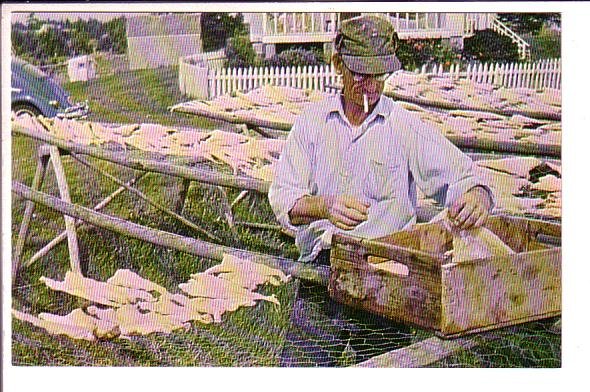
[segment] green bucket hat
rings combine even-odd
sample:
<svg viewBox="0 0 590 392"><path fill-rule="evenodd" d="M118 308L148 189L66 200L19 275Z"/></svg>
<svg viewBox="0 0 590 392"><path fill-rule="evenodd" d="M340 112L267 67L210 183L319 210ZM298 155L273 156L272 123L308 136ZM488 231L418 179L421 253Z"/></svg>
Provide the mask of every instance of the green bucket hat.
<svg viewBox="0 0 590 392"><path fill-rule="evenodd" d="M381 74L394 72L402 68L401 63L395 54L398 44L398 37L393 25L390 20L382 16L372 15L365 15L342 21L335 40L335 49L340 55L345 65L353 72L364 74Z"/></svg>

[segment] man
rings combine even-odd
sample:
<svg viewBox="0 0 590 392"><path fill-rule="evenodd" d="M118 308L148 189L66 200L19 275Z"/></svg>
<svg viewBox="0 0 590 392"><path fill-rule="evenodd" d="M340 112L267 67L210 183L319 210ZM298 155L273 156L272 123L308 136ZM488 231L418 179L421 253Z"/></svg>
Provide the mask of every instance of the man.
<svg viewBox="0 0 590 392"><path fill-rule="evenodd" d="M333 232L345 232L350 235L368 238L375 238L409 228L416 222L417 186L428 196L434 198L448 208L450 218L460 230L479 226L484 223L493 204L492 196L488 187L474 175L474 163L433 127L382 94L385 80L394 72L402 68L395 54L398 39L390 20L373 15L354 18L343 22L335 40L335 52L332 58L335 69L343 77L343 90L340 96L332 97L304 111L295 121L276 169L275 179L270 188L269 200L280 224L296 232L296 244L300 251L300 261L326 263Z"/></svg>

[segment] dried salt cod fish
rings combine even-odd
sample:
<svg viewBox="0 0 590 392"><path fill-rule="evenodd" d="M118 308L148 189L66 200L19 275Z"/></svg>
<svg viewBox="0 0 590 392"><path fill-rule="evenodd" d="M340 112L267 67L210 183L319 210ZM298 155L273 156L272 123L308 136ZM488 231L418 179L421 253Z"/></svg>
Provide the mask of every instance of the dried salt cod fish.
<svg viewBox="0 0 590 392"><path fill-rule="evenodd" d="M134 335L147 335L155 332L170 333L176 330L189 328L191 326L175 318L153 312L145 311L140 310L137 305L127 304L117 309L102 309L95 307L89 307L87 311L102 320L108 321L118 325L122 337L126 337Z"/></svg>
<svg viewBox="0 0 590 392"><path fill-rule="evenodd" d="M453 240L453 248L452 252L453 258L453 262L462 262L472 260L483 259L493 257L504 256L516 253L495 234L490 230L482 226L465 230L458 229L449 221L448 210L445 209L431 220L430 223L437 223L441 225L452 234Z"/></svg>
<svg viewBox="0 0 590 392"><path fill-rule="evenodd" d="M500 194L497 199L497 203L496 210L501 211L508 212L517 214L530 213L536 213L539 207L543 204L545 200L541 198L515 197L501 197Z"/></svg>
<svg viewBox="0 0 590 392"><path fill-rule="evenodd" d="M197 145L208 137L208 132L194 131L179 131L175 133L168 136L168 137L172 142L176 143L181 146L193 147Z"/></svg>
<svg viewBox="0 0 590 392"><path fill-rule="evenodd" d="M521 126L534 126L543 125L549 123L549 121L547 120L540 120L531 118L523 115L518 114L512 115L509 120L509 121L515 124L517 124Z"/></svg>
<svg viewBox="0 0 590 392"><path fill-rule="evenodd" d="M506 120L506 117L495 113L481 111L465 110L449 110L449 115L456 117L464 117L477 119L490 120Z"/></svg>
<svg viewBox="0 0 590 392"><path fill-rule="evenodd" d="M99 304L116 307L126 304L136 303L141 301L153 302L157 300L147 291L118 286L83 277L81 274L69 271L65 275L64 281L60 282L46 277L41 277L40 280L51 289L64 292Z"/></svg>
<svg viewBox="0 0 590 392"><path fill-rule="evenodd" d="M561 191L561 179L553 175L547 175L539 178L539 182L532 184L531 189L544 191L551 192L556 192Z"/></svg>
<svg viewBox="0 0 590 392"><path fill-rule="evenodd" d="M198 297L190 299L186 307L188 314L204 314L212 316L212 322L219 323L222 321L222 315L227 312L231 312L243 307L256 306L256 301L251 297L223 298L224 299L216 298L206 298Z"/></svg>
<svg viewBox="0 0 590 392"><path fill-rule="evenodd" d="M246 109L253 107L253 106L249 100L244 100L239 98L235 98L228 95L223 95L214 98L214 99L208 102L213 110L221 112L232 112L237 110Z"/></svg>
<svg viewBox="0 0 590 392"><path fill-rule="evenodd" d="M456 230L453 234L453 261L457 262L509 255L516 253L490 230L482 226L480 227L467 230Z"/></svg>
<svg viewBox="0 0 590 392"><path fill-rule="evenodd" d="M216 299L227 299L239 301L246 303L250 303L254 301L262 300L279 304L278 301L274 295L267 296L245 289L238 283L217 277L211 274L205 273L191 275L191 279L186 283L179 284L179 288L191 297L196 297Z"/></svg>
<svg viewBox="0 0 590 392"><path fill-rule="evenodd" d="M503 196L507 197L521 193L522 190L530 185L530 182L526 179L518 177L502 172L497 171L484 167L477 167L476 170L477 175L485 181L499 197ZM477 165L480 162L476 162Z"/></svg>
<svg viewBox="0 0 590 392"><path fill-rule="evenodd" d="M63 323L47 320L43 320L33 315L12 309L12 315L17 319L33 324L33 325L44 329L50 333L56 335L66 335L74 339L82 339L90 341L95 341L96 337L90 329L71 324Z"/></svg>
<svg viewBox="0 0 590 392"><path fill-rule="evenodd" d="M533 157L517 157L513 158L482 160L477 162L478 165L484 167L507 173L516 175L523 178L529 178L530 171L541 164L543 160Z"/></svg>
<svg viewBox="0 0 590 392"><path fill-rule="evenodd" d="M151 292L154 291L160 294L164 294L167 293L167 289L160 285L142 277L128 269L118 269L115 273L111 278L107 279L106 283L118 286Z"/></svg>
<svg viewBox="0 0 590 392"><path fill-rule="evenodd" d="M93 132L90 126L90 123L64 119L54 118L52 124L51 131L56 138L77 143L83 145L98 144L99 140Z"/></svg>
<svg viewBox="0 0 590 392"><path fill-rule="evenodd" d="M15 112L11 112L11 121L12 125L16 125L26 129L41 133L48 132L39 121L37 117L30 116L26 114L22 114L18 116L16 116Z"/></svg>
<svg viewBox="0 0 590 392"><path fill-rule="evenodd" d="M242 167L241 170L247 175L253 178L259 179L264 181L271 182L275 177L275 165L266 165L258 167Z"/></svg>
<svg viewBox="0 0 590 392"><path fill-rule="evenodd" d="M56 325L65 325L74 326L89 330L96 337L100 339L112 339L120 335L120 330L118 325L109 320L103 320L86 313L81 309L76 309L64 316L47 313L40 313L38 317L42 320L56 323Z"/></svg>
<svg viewBox="0 0 590 392"><path fill-rule="evenodd" d="M405 109L411 111L420 112L424 112L427 110L419 106L419 105L403 101L397 101L397 103Z"/></svg>
<svg viewBox="0 0 590 392"><path fill-rule="evenodd" d="M277 269L228 254L223 255L222 263L208 269L205 272L236 283L242 287L250 290L254 290L261 285L267 283L277 286L290 280L290 277L284 274L281 270Z"/></svg>
<svg viewBox="0 0 590 392"><path fill-rule="evenodd" d="M152 302L150 303L144 302L136 304L141 311L148 311L157 313L164 316L168 316L174 324L181 324L192 321L195 321L206 324L213 322L213 315L203 311L199 311L190 305L191 299L181 294L173 294L167 293L158 298L158 302Z"/></svg>

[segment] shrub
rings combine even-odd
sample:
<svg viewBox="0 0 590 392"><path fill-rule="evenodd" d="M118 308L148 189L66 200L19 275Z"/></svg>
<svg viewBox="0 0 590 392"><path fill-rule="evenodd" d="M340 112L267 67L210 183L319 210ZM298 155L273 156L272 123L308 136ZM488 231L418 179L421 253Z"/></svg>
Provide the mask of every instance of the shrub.
<svg viewBox="0 0 590 392"><path fill-rule="evenodd" d="M401 40L399 47L396 53L405 69L411 71L424 65L429 65L434 63L448 66L460 60L462 56L457 52L445 41L439 39L435 40L419 39L410 39L408 40Z"/></svg>
<svg viewBox="0 0 590 392"><path fill-rule="evenodd" d="M466 59L484 62L503 62L518 61L519 57L517 45L511 41L509 37L503 36L489 29L488 30L478 31L475 35L464 40L464 49L463 54Z"/></svg>
<svg viewBox="0 0 590 392"><path fill-rule="evenodd" d="M289 49L275 55L268 59L264 60L264 65L273 67L276 66L312 66L325 64L323 54L321 51L299 48L295 49Z"/></svg>
<svg viewBox="0 0 590 392"><path fill-rule="evenodd" d="M235 67L241 68L258 65L257 56L248 36L237 36L229 39L225 49L225 53L226 57L225 66L234 68Z"/></svg>
<svg viewBox="0 0 590 392"><path fill-rule="evenodd" d="M238 36L247 35L248 31L244 23L242 14L216 13L203 13L201 17L203 51L206 52L218 50L224 47L228 38Z"/></svg>
<svg viewBox="0 0 590 392"><path fill-rule="evenodd" d="M527 41L531 43L531 58L533 61L550 58L561 58L561 36L559 32L552 30L545 25L536 36L533 36Z"/></svg>

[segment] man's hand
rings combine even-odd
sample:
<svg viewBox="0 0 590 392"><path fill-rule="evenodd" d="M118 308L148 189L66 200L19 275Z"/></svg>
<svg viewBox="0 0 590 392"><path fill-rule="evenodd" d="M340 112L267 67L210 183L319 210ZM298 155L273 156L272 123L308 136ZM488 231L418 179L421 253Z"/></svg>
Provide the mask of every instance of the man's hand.
<svg viewBox="0 0 590 392"><path fill-rule="evenodd" d="M449 217L454 224L460 229L468 229L474 227L478 227L484 224L489 214L492 204L491 198L486 189L480 186L476 186L465 193L455 201L455 203L449 207Z"/></svg>
<svg viewBox="0 0 590 392"><path fill-rule="evenodd" d="M344 195L340 196L327 196L323 198L325 207L323 215L338 228L345 230L352 230L359 224L367 220L369 204L349 195Z"/></svg>

